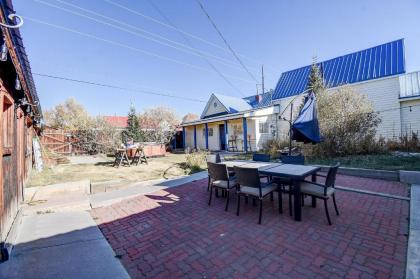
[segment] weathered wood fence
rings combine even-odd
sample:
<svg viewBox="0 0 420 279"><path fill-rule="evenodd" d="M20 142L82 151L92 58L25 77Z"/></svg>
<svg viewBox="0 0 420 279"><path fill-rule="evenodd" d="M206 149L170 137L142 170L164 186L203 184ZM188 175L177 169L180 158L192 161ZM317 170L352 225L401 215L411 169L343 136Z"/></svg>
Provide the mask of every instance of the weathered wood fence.
<svg viewBox="0 0 420 279"><path fill-rule="evenodd" d="M78 149L75 145L76 140L72 136L72 131L62 130L63 129L44 128L41 139L41 143L44 149L54 153L66 155L77 154L82 154L87 153L79 148Z"/></svg>

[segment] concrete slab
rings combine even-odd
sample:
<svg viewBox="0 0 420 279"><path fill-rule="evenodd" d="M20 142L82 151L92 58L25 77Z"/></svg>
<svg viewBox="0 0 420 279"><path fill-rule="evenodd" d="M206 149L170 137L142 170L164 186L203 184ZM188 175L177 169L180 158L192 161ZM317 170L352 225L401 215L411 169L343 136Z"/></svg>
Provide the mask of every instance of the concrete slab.
<svg viewBox="0 0 420 279"><path fill-rule="evenodd" d="M167 179L162 179L142 182L134 184L131 186L123 189L107 192L94 194L90 195L90 204L92 208L104 207L123 200L133 198L138 196L143 195L167 188L179 186L193 181L203 179L207 177L207 171L201 172L179 178L166 180Z"/></svg>
<svg viewBox="0 0 420 279"><path fill-rule="evenodd" d="M404 183L420 185L420 171L400 171L400 181Z"/></svg>
<svg viewBox="0 0 420 279"><path fill-rule="evenodd" d="M115 256L113 251L88 212L78 211L80 212L71 212L24 216L21 232L14 247L10 260L0 265L0 278L116 278L129 278L128 274Z"/></svg>
<svg viewBox="0 0 420 279"><path fill-rule="evenodd" d="M24 214L28 215L30 214L49 213L71 211L79 211L90 210L90 204L88 195L84 193L76 192L70 192L68 193L53 193L49 195L44 194L41 199L34 199L27 203L23 208Z"/></svg>
<svg viewBox="0 0 420 279"><path fill-rule="evenodd" d="M407 255L406 278L411 279L415 279L420 278L420 185L413 184L411 187L410 217L410 224L408 246Z"/></svg>

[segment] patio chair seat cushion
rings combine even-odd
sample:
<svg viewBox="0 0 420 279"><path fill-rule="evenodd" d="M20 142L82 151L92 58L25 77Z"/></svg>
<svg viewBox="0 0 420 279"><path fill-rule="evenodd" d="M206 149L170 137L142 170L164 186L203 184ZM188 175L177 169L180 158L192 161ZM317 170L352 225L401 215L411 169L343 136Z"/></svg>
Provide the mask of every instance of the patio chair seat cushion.
<svg viewBox="0 0 420 279"><path fill-rule="evenodd" d="M324 188L320 186L307 182L301 182L301 193L321 197L328 197L332 195L335 191L336 190L332 187L328 187L327 190L326 195L324 195Z"/></svg>
<svg viewBox="0 0 420 279"><path fill-rule="evenodd" d="M259 188L255 187L244 186L240 186L240 191L241 193L259 197ZM264 196L276 190L277 190L277 184L272 183L270 184L265 185L267 186L262 187L262 196Z"/></svg>
<svg viewBox="0 0 420 279"><path fill-rule="evenodd" d="M228 189L228 181L222 180L217 180L212 183L215 187L224 188ZM229 189L235 187L237 184L237 182L235 178L229 180Z"/></svg>

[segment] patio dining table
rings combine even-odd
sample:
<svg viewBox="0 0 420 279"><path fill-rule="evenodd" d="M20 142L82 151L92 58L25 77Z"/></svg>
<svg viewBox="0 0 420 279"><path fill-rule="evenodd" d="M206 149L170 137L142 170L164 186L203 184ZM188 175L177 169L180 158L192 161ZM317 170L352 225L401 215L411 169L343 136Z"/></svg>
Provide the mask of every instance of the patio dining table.
<svg viewBox="0 0 420 279"><path fill-rule="evenodd" d="M294 217L295 221L302 221L302 215L301 200L300 196L301 192L300 186L301 182L308 176L312 176L312 181L316 182L316 173L322 169L316 166L301 165L285 164L284 164L270 168L265 168L260 170L260 173L274 177L287 178L291 180L293 186L294 204ZM314 198L311 205L316 206Z"/></svg>
<svg viewBox="0 0 420 279"><path fill-rule="evenodd" d="M235 167L257 168L261 174L266 175L272 177L277 177L286 178L290 179L293 187L294 201L294 218L297 222L302 220L302 205L300 195L301 191L300 188L300 184L306 177L311 176L312 181L316 182L316 173L322 169L316 166L287 164L268 162L262 162L247 160L235 160L233 161L224 161L220 163L225 165L231 169ZM314 198L312 201L312 206L316 207L316 201Z"/></svg>

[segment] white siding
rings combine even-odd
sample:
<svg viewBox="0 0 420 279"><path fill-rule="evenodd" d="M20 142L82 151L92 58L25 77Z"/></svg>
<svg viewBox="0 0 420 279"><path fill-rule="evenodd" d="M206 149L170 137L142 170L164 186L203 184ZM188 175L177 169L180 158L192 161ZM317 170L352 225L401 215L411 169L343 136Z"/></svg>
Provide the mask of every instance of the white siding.
<svg viewBox="0 0 420 279"><path fill-rule="evenodd" d="M219 127L219 123L209 123L208 125L209 131L212 127L213 131L213 135L208 137L209 145L209 150L216 151L216 150L220 150L220 146ZM221 122L220 124L222 124Z"/></svg>
<svg viewBox="0 0 420 279"><path fill-rule="evenodd" d="M418 100L402 101L401 104L401 111L402 131L403 135L407 134L407 135L411 136L411 133L414 132L420 135L420 99L416 99Z"/></svg>
<svg viewBox="0 0 420 279"><path fill-rule="evenodd" d="M193 126L189 126L185 128L185 133L186 133L185 137L185 141L186 147L190 147L188 148L193 149L194 147L194 130Z"/></svg>
<svg viewBox="0 0 420 279"><path fill-rule="evenodd" d="M406 74L399 77L400 85L400 97L405 98L403 97L419 96L420 94L420 70L419 72L415 72Z"/></svg>
<svg viewBox="0 0 420 279"><path fill-rule="evenodd" d="M351 86L358 92L365 94L372 103L375 111L383 111L378 113L382 120L377 130L377 135L387 138L394 138L399 137L401 130L401 124L399 98L400 85L399 82L399 77L388 78L375 80L359 83Z"/></svg>

